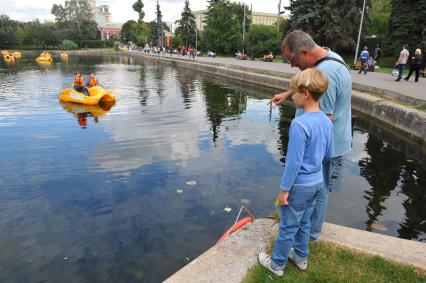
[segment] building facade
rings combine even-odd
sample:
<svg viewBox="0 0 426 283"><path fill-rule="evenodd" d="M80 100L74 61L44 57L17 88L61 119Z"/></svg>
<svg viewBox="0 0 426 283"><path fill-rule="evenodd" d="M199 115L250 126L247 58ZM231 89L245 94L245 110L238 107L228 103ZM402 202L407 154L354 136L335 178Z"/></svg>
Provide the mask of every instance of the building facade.
<svg viewBox="0 0 426 283"><path fill-rule="evenodd" d="M95 20L98 26L98 30L100 33L102 41L103 40L111 39L112 38L119 39L122 25L121 23L116 23L112 22L112 14L108 5L97 5L99 6L95 6L94 12L95 18ZM96 2L95 0L92 2Z"/></svg>
<svg viewBox="0 0 426 283"><path fill-rule="evenodd" d="M252 24L256 24L269 25L271 26L276 24L278 18L277 14L252 11L251 20L252 18ZM205 22L207 18L207 14L208 10L200 10L198 11L193 11L193 13L195 17L196 26L198 30L203 31L204 27L206 24ZM282 15L279 17L284 18L289 18Z"/></svg>

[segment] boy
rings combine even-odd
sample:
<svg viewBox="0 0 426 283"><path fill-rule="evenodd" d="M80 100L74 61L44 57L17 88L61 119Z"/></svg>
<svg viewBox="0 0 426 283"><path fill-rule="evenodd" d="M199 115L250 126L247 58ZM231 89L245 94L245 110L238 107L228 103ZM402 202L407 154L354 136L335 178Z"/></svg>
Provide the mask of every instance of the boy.
<svg viewBox="0 0 426 283"><path fill-rule="evenodd" d="M259 263L278 276L282 276L289 257L301 270L307 270L308 245L310 233L310 220L314 205L322 186L323 180L322 163L331 158L333 151L333 128L330 119L319 109L319 101L322 93L326 91L328 86L328 79L317 69L309 68L294 76L291 80L289 88L293 93L292 97L297 108L303 108L305 113L293 119L290 127L288 148L287 152L284 172L280 187L278 199L281 211L281 219L279 227L279 233L276 239L272 257L263 252L258 255Z"/></svg>

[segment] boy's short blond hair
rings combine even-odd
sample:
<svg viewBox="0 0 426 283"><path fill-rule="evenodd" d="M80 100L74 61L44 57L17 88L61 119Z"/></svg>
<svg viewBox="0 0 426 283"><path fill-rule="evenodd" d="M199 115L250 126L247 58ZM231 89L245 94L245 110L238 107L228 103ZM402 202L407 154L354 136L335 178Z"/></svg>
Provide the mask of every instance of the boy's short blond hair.
<svg viewBox="0 0 426 283"><path fill-rule="evenodd" d="M299 92L308 91L311 95L314 100L318 101L323 93L327 90L328 86L328 80L326 76L320 71L314 68L308 68L299 73L292 77L289 86L290 90L298 91Z"/></svg>

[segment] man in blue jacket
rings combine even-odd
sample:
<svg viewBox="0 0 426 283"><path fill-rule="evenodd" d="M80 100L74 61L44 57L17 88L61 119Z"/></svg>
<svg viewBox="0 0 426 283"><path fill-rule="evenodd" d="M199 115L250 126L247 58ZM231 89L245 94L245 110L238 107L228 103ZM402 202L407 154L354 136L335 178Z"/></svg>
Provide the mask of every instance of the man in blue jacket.
<svg viewBox="0 0 426 283"><path fill-rule="evenodd" d="M367 64L369 57L369 55L368 48L365 46L363 51L360 54L359 59L361 62L360 70L359 70L358 74L361 74L362 71L364 71L364 74L367 74Z"/></svg>

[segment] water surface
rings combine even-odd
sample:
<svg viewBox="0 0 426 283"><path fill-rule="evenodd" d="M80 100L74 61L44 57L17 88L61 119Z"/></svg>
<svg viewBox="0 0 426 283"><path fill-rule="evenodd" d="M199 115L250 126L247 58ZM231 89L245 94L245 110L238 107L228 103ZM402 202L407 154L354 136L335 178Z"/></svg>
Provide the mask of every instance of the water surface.
<svg viewBox="0 0 426 283"><path fill-rule="evenodd" d="M273 206L281 177L288 138L288 129L295 109L289 104L270 109L267 103L271 91L209 77L192 71L140 61L127 57L70 57L67 62L56 58L52 66L38 65L30 58L25 58L14 66L0 65L0 172L0 282L157 282L166 278L209 248L234 221L241 202L246 203L256 217L264 217L275 211ZM417 143L360 116L356 119L353 131L353 150L345 158L340 190L331 193L327 221L347 226L419 241L426 241L425 149ZM117 104L90 107L60 103L57 98L60 90L70 86L75 71L85 74L95 73L105 88L112 90L118 99Z"/></svg>

